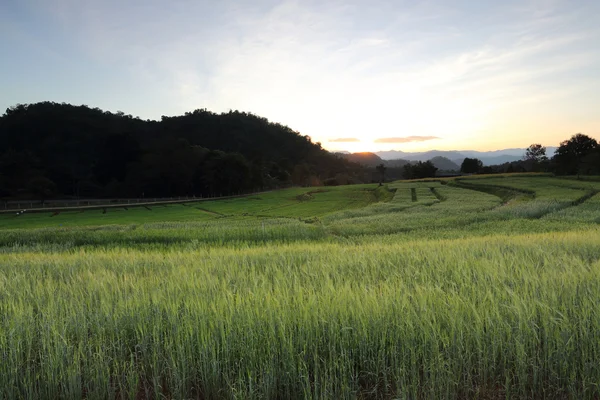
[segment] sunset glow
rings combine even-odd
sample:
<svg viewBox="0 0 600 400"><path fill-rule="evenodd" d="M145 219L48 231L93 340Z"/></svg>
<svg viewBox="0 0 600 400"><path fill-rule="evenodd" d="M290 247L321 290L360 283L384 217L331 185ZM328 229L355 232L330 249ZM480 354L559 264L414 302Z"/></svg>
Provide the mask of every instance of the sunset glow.
<svg viewBox="0 0 600 400"><path fill-rule="evenodd" d="M553 146L578 131L600 139L600 53L599 2L555 0L456 2L430 1L426 2L292 1L173 1L92 2L69 0L26 0L0 4L0 47L6 56L0 67L0 108L46 100L89 105L151 119L160 119L161 115L177 115L203 107L221 113L231 109L251 112L286 125L319 142L327 149L352 151L454 149L489 150L510 147L525 147L534 142ZM431 140L398 142L378 140L380 138L437 137ZM357 139L349 142L335 141L340 138Z"/></svg>

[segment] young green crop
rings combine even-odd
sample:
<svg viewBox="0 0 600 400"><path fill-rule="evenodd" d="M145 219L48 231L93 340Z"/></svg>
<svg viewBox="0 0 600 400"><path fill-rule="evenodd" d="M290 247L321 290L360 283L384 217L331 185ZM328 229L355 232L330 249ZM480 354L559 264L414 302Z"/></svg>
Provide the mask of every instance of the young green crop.
<svg viewBox="0 0 600 400"><path fill-rule="evenodd" d="M376 184L332 187L304 188L294 188L258 194L239 198L219 200L205 199L201 201L178 204L152 205L147 207L134 207L112 208L105 210L79 210L56 213L25 213L18 216L14 214L0 214L0 229L32 228L51 227L55 228L117 224L122 225L171 221L201 221L220 220L224 218L252 217L289 218L317 217L338 210L358 208L377 202L386 201L391 197L385 188L378 188Z"/></svg>
<svg viewBox="0 0 600 400"><path fill-rule="evenodd" d="M125 248L50 254L32 252L0 256L3 316L0 333L5 362L0 367L2 397L82 397L99 398L129 396L276 398L343 398L359 396L456 397L484 397L498 390L517 397L530 397L544 390L548 396L594 397L600 369L595 361L600 354L596 333L600 326L600 315L595 304L600 286L600 231L584 234L571 233L403 243L396 245L372 243L357 246L338 244L281 244L242 249L201 249L173 248L161 251L136 251Z"/></svg>
<svg viewBox="0 0 600 400"><path fill-rule="evenodd" d="M411 398L572 398L595 399L600 397L600 314L597 304L600 291L600 182L564 180L542 176L518 176L499 178L470 178L465 185L435 182L398 182L378 189L375 185L328 188L299 188L233 200L201 203L188 210L185 205L110 214L111 219L80 213L65 214L61 228L48 216L3 217L0 222L13 228L0 231L0 398L234 398Z"/></svg>

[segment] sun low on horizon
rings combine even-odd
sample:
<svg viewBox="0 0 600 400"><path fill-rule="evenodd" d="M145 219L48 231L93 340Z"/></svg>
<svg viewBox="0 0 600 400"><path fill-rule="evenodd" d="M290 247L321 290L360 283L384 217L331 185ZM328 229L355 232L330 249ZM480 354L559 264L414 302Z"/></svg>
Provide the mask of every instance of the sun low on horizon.
<svg viewBox="0 0 600 400"><path fill-rule="evenodd" d="M0 48L5 56L0 66L0 110L22 103L52 101L79 104L154 119L204 108L216 112L247 111L291 127L329 150L360 151L403 150L408 151L473 149L478 150L525 147L534 142L553 147L577 132L600 139L600 53L599 2L555 0L449 2L438 0L425 2L343 1L320 2L291 0L229 1L224 2L143 0L94 2L69 0L26 0L0 4Z"/></svg>

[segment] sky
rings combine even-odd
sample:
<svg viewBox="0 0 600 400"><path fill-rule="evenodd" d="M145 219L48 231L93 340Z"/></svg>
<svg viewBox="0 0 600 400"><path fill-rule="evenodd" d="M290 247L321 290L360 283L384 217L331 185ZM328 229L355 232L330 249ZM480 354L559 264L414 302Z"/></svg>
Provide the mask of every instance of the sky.
<svg viewBox="0 0 600 400"><path fill-rule="evenodd" d="M473 149L482 151L527 146L535 142L552 147L580 132L600 140L600 0L464 0L385 1L241 0L0 0L0 111L17 104L51 101L81 104L154 120L203 108L219 113L234 110L250 112L290 127L330 150L373 151L394 149L408 151Z"/></svg>

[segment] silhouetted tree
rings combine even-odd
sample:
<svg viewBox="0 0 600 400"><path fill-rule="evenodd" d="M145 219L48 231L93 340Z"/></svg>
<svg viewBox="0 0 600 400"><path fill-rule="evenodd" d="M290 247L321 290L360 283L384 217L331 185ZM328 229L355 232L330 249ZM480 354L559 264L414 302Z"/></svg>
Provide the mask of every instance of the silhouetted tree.
<svg viewBox="0 0 600 400"><path fill-rule="evenodd" d="M523 160L530 160L538 163L547 160L546 152L546 148L540 144L531 144L527 149Z"/></svg>
<svg viewBox="0 0 600 400"><path fill-rule="evenodd" d="M557 173L564 174L576 174L579 179L580 173L589 173L589 170L593 169L593 165L586 164L586 157L591 154L597 149L598 145L596 140L584 134L579 133L562 142L556 152L553 158L553 163Z"/></svg>
<svg viewBox="0 0 600 400"><path fill-rule="evenodd" d="M462 163L460 171L464 173L477 173L481 171L483 167L483 165L482 161L476 158L465 158Z"/></svg>
<svg viewBox="0 0 600 400"><path fill-rule="evenodd" d="M435 167L431 161L422 162L420 161L413 164L407 164L403 166L403 174L405 179L419 179L431 177L435 177L438 168Z"/></svg>
<svg viewBox="0 0 600 400"><path fill-rule="evenodd" d="M522 161L520 163L526 171L531 171L536 172L543 171L548 169L549 161L546 155L546 148L540 144L531 144L527 149Z"/></svg>
<svg viewBox="0 0 600 400"><path fill-rule="evenodd" d="M583 157L582 161L582 165L583 165L585 169L585 173L591 175L600 175L600 143L595 149Z"/></svg>

